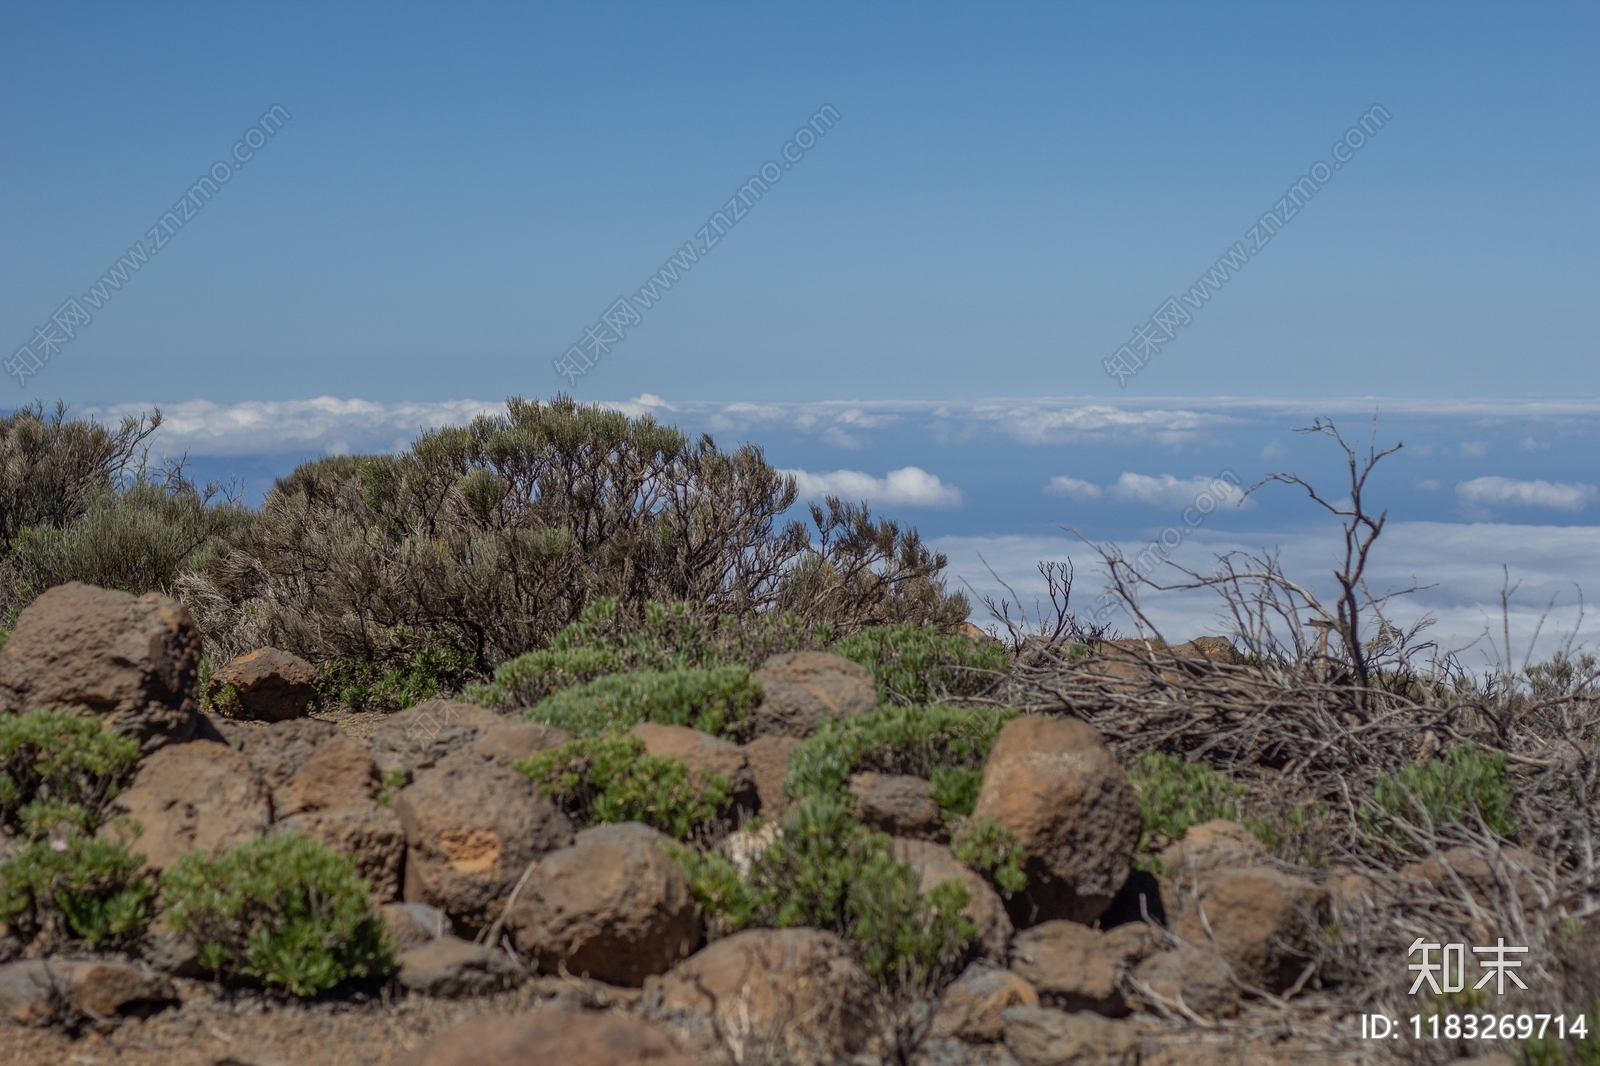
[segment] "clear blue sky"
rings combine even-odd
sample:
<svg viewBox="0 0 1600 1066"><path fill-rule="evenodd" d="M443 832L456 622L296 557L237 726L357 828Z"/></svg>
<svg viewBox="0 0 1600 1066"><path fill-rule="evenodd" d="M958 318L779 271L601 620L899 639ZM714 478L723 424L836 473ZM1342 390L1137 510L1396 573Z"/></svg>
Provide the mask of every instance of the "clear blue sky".
<svg viewBox="0 0 1600 1066"><path fill-rule="evenodd" d="M1595 332L1600 12L1595 4L1078 5L3 4L0 20L0 341L8 355L70 295L81 294L275 103L293 116L23 390L0 380L0 408L29 397L87 402L280 400L328 395L383 401L549 395L559 384L549 365L619 294L632 293L825 102L843 118L575 390L581 398L816 399L1118 394L1100 364L1165 297L1183 292L1375 103L1393 116L1129 387L1131 396L1595 396L1600 390Z"/></svg>

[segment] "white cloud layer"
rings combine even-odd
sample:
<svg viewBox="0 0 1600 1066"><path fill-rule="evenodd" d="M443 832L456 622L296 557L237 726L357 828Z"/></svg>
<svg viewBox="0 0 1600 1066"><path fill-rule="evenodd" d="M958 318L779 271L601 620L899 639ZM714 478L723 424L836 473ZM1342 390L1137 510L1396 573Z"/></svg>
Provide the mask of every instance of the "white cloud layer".
<svg viewBox="0 0 1600 1066"><path fill-rule="evenodd" d="M1592 526L1548 526L1490 523L1391 522L1377 542L1367 575L1374 592L1420 584L1433 586L1393 600L1391 619L1406 625L1426 613L1437 620L1427 634L1447 650L1461 650L1469 667L1504 658L1500 596L1505 563L1511 584L1519 583L1503 623L1510 629L1510 658L1519 663L1532 647L1534 660L1549 656L1580 621L1579 590L1592 599L1600 580L1600 539ZM949 586L995 596L1006 594L989 568L1031 605L1046 592L1035 566L1039 560L1072 558L1077 570L1072 603L1087 613L1101 592L1105 581L1092 550L1071 536L998 535L932 537L929 546L950 556ZM1310 585L1330 601L1337 594L1329 576L1339 536L1337 528L1316 532L1225 533L1197 530L1174 550L1173 559L1205 572L1213 555L1235 550L1278 549L1287 574ZM1180 641L1202 634L1229 634L1229 624L1214 593L1156 593L1144 597L1143 607L1169 640ZM1119 545L1131 558L1146 549L1146 543L1126 540ZM1581 629L1578 643L1596 647L1595 633ZM981 626L990 622L976 601L972 620ZM1127 617L1115 616L1115 624L1125 633L1135 629Z"/></svg>
<svg viewBox="0 0 1600 1066"><path fill-rule="evenodd" d="M1052 478L1045 490L1048 494L1077 499L1099 499L1105 494L1097 484L1065 476L1057 476Z"/></svg>
<svg viewBox="0 0 1600 1066"><path fill-rule="evenodd" d="M187 453L208 456L268 455L309 451L335 453L403 451L421 430L464 424L479 414L504 412L504 404L473 400L389 404L321 397L308 400L222 404L201 400L159 404L141 403L82 408L82 414L108 423L129 415L139 415L159 407L165 420L157 438L158 447L167 454Z"/></svg>
<svg viewBox="0 0 1600 1066"><path fill-rule="evenodd" d="M1053 477L1044 491L1050 494L1080 500L1100 499L1107 496L1120 501L1178 509L1195 506L1198 500L1208 514L1217 505L1241 506L1245 509L1254 508L1254 501L1243 499L1243 488L1236 480L1200 475L1183 480L1169 474L1154 476L1124 471L1116 483L1106 488L1093 483L1065 476Z"/></svg>
<svg viewBox="0 0 1600 1066"><path fill-rule="evenodd" d="M1541 479L1526 481L1496 476L1486 476L1459 483L1456 487L1457 496L1465 504L1481 507L1510 506L1547 508L1572 512L1580 511L1597 498L1597 486L1580 483L1552 483Z"/></svg>
<svg viewBox="0 0 1600 1066"><path fill-rule="evenodd" d="M1243 489L1237 482L1203 475L1182 479L1169 474L1153 476L1124 472L1109 492L1116 499L1163 507L1182 508L1190 506L1203 497L1209 497L1213 502L1237 504L1243 496Z"/></svg>
<svg viewBox="0 0 1600 1066"><path fill-rule="evenodd" d="M939 477L913 466L888 472L885 478L877 478L864 472L849 470L818 473L795 469L781 471L795 477L801 498L816 499L831 495L840 497L849 502L864 500L882 506L934 508L961 507L962 497L959 488L942 482Z"/></svg>
<svg viewBox="0 0 1600 1066"><path fill-rule="evenodd" d="M1000 398L959 401L876 400L775 403L672 400L646 393L626 401L604 401L605 405L634 415L649 414L685 426L743 438L779 432L793 433L844 449L861 449L886 432L923 435L943 443L992 439L1033 446L1112 443L1187 446L1224 444L1239 432L1320 416L1366 420L1378 409L1387 423L1394 419L1518 426L1514 440L1536 429L1541 437L1590 438L1600 434L1600 400L1402 400L1371 398L1255 399L1229 397L1128 399L1082 398ZM164 448L200 455L272 454L309 450L390 450L420 429L464 422L479 412L501 410L501 403L477 400L387 403L321 397L304 400L223 404L198 399L159 405L170 420L162 435ZM152 403L82 408L81 412L107 420L151 409ZM1406 452L1419 457L1434 449L1420 441ZM1280 446L1268 445L1261 458L1276 459Z"/></svg>

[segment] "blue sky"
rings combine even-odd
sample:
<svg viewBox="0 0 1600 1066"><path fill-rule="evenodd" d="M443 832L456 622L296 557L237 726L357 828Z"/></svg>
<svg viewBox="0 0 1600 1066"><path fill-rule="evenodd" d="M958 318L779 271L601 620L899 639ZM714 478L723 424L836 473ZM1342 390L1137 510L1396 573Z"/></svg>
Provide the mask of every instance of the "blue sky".
<svg viewBox="0 0 1600 1066"><path fill-rule="evenodd" d="M35 340L66 300L102 288L102 303L25 383L0 381L0 407L62 397L88 413L156 403L187 418L165 438L206 473L242 473L256 494L299 459L330 449L383 448L509 395L572 393L762 445L819 488L855 489L936 537L1050 537L1064 523L1107 537L1147 537L1193 479L1235 469L1247 482L1278 465L1333 469L1291 429L1325 413L1355 427L1384 410L1383 433L1410 446L1385 478L1397 521L1487 529L1479 561L1496 571L1518 528L1571 529L1573 551L1551 550L1541 580L1600 582L1594 567L1600 369L1595 332L1600 13L1595 4L1081 5L129 5L0 3L0 358ZM620 297L634 297L687 241L699 257L588 374L564 383L551 366ZM703 226L827 104L839 116L709 248ZM1167 298L1190 295L1189 320L1122 389L1102 365ZM1207 527L1259 540L1303 535L1305 508L1266 498ZM1190 288L1238 243L1254 245L1201 300ZM101 277L137 243L149 259L109 291ZM1331 165L1312 193L1283 198L1320 161ZM197 199L188 190L218 162L227 181ZM1376 105L1354 153L1333 148Z"/></svg>

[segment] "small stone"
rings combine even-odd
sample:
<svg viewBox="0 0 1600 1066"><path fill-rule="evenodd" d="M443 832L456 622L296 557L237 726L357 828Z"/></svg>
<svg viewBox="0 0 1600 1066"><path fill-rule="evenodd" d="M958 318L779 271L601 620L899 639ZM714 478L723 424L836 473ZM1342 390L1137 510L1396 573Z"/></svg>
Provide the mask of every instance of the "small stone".
<svg viewBox="0 0 1600 1066"><path fill-rule="evenodd" d="M737 1066L754 1061L747 1056L748 1049L762 1049L768 1062L834 1064L866 1050L874 1034L873 984L845 943L833 933L811 928L749 929L720 939L647 984L642 1012L670 1030L696 1061L721 1066Z"/></svg>
<svg viewBox="0 0 1600 1066"><path fill-rule="evenodd" d="M262 727L242 726L223 719L217 720L216 725L229 744L241 752L271 790L280 788L303 769L322 745L342 735L333 723L307 718L299 718Z"/></svg>
<svg viewBox="0 0 1600 1066"><path fill-rule="evenodd" d="M1163 869L1173 876L1183 878L1192 872L1205 873L1218 869L1259 865L1266 856L1266 849L1258 837L1249 830L1235 822L1219 819L1190 827L1181 839L1162 850L1159 857Z"/></svg>
<svg viewBox="0 0 1600 1066"><path fill-rule="evenodd" d="M1006 1046L1023 1066L1135 1066L1138 1062L1138 1038L1129 1023L1112 1021L1091 1012L1068 1013L1047 1007L1019 1006L1004 1010Z"/></svg>
<svg viewBox="0 0 1600 1066"><path fill-rule="evenodd" d="M553 726L536 722L522 723L502 721L490 726L470 744L471 750L505 767L540 753L558 748L574 739L572 734Z"/></svg>
<svg viewBox="0 0 1600 1066"><path fill-rule="evenodd" d="M405 833L398 817L392 810L374 805L366 805L312 811L291 816L273 826L273 832L296 832L315 840L354 860L357 873L367 882L372 900L379 905L398 898L401 890L401 875L406 849Z"/></svg>
<svg viewBox="0 0 1600 1066"><path fill-rule="evenodd" d="M24 713L41 708L59 708L97 717L108 730L137 739L146 755L165 744L186 742L194 733L198 708L197 673L202 651L200 636L185 605L156 592L140 597L72 581L45 591L18 616L0 653L0 712Z"/></svg>
<svg viewBox="0 0 1600 1066"><path fill-rule="evenodd" d="M391 940L395 945L397 951L403 952L426 944L436 939L453 934L453 928L447 916L437 908L417 903L390 903L379 908L379 915L384 921Z"/></svg>
<svg viewBox="0 0 1600 1066"><path fill-rule="evenodd" d="M22 1025L40 1025L77 1020L63 1015L65 1011L92 1018L110 1017L135 1004L171 1002L177 998L172 983L164 976L123 962L34 959L0 966L0 1015Z"/></svg>
<svg viewBox="0 0 1600 1066"><path fill-rule="evenodd" d="M672 758L684 763L694 774L701 784L711 775L721 776L728 783L732 807L752 814L760 805L753 774L743 750L740 746L688 727L641 722L628 732L645 742L647 753Z"/></svg>
<svg viewBox="0 0 1600 1066"><path fill-rule="evenodd" d="M775 734L756 738L741 747L751 769L759 801L759 810L765 818L771 819L776 817L793 802L782 787L788 772L788 761L791 753L801 742L798 738Z"/></svg>
<svg viewBox="0 0 1600 1066"><path fill-rule="evenodd" d="M849 659L826 652L798 651L771 656L753 676L763 689L762 701L752 714L752 726L755 737L777 734L799 738L809 736L824 719L857 716L871 711L877 704L876 686L870 671Z"/></svg>
<svg viewBox="0 0 1600 1066"><path fill-rule="evenodd" d="M1000 966L1007 962L1013 926L999 895L982 876L960 863L949 848L933 842L900 838L892 841L893 858L910 866L919 873L919 891L926 893L938 884L952 880L960 881L968 890L970 898L961 913L975 924L974 946L979 954Z"/></svg>
<svg viewBox="0 0 1600 1066"><path fill-rule="evenodd" d="M430 699L390 716L369 737L370 750L379 770L386 777L397 772L410 782L419 770L430 768L454 751L472 744L494 728L507 724L507 720L475 704L458 701Z"/></svg>
<svg viewBox="0 0 1600 1066"><path fill-rule="evenodd" d="M438 906L465 930L473 933L496 919L516 882L531 863L573 842L572 823L528 778L470 750L457 750L418 774L414 783L399 792L391 803L406 834L407 848L403 892L405 900Z"/></svg>
<svg viewBox="0 0 1600 1066"><path fill-rule="evenodd" d="M1201 875L1198 886L1179 880L1176 914L1170 907L1167 913L1174 933L1200 948L1216 947L1241 982L1278 994L1293 984L1313 957L1313 939L1328 921L1329 892L1317 884L1265 867L1247 867L1240 869L1222 869Z"/></svg>
<svg viewBox="0 0 1600 1066"><path fill-rule="evenodd" d="M974 1041L999 1042L1004 1036L1004 1010L1014 1006L1038 1006L1040 1001L1037 991L1024 979L1013 972L981 963L972 963L944 992L932 1025L934 1037L955 1037Z"/></svg>
<svg viewBox="0 0 1600 1066"><path fill-rule="evenodd" d="M1233 1016L1239 1009L1240 995L1236 986L1229 978L1226 966L1216 953L1180 942L1175 948L1151 955L1134 968L1132 978L1155 994L1153 1001L1138 1000L1137 1005L1149 1011L1184 1016L1183 1007L1209 1021Z"/></svg>
<svg viewBox="0 0 1600 1066"><path fill-rule="evenodd" d="M540 969L549 973L565 972L626 986L639 987L647 976L663 973L696 949L701 933L700 914L682 869L662 849L674 842L662 833L636 822L599 826L579 833L571 847L552 852L538 862L513 907L507 925L519 950L537 958Z"/></svg>
<svg viewBox="0 0 1600 1066"><path fill-rule="evenodd" d="M1121 991L1121 979L1132 958L1140 957L1151 948L1149 933L1141 936L1141 927L1120 927L1130 931L1114 936L1070 921L1052 920L1018 934L1013 942L1011 968L1037 991L1042 1002L1070 1011L1089 1010L1107 1016L1121 1016L1129 1012Z"/></svg>
<svg viewBox="0 0 1600 1066"><path fill-rule="evenodd" d="M275 722L301 718L316 698L317 671L310 663L291 653L268 647L237 657L220 668L210 678L207 694L215 708L229 716ZM230 688L231 698L223 699Z"/></svg>
<svg viewBox="0 0 1600 1066"><path fill-rule="evenodd" d="M973 814L973 819L995 818L1014 834L1027 855L1028 888L1010 900L1012 920L1021 928L1054 918L1090 923L1104 913L1127 880L1142 824L1139 798L1117 760L1092 728L1076 720L1058 720L1026 715L1011 720L997 736L987 759L982 787Z"/></svg>
<svg viewBox="0 0 1600 1066"><path fill-rule="evenodd" d="M895 836L933 840L943 834L944 825L939 806L932 800L929 782L925 779L909 775L870 773L852 774L848 787L855 799L855 816L870 828Z"/></svg>
<svg viewBox="0 0 1600 1066"><path fill-rule="evenodd" d="M349 736L339 735L328 739L316 747L304 764L273 793L274 814L278 818L335 808L372 806L383 786L377 768L365 744Z"/></svg>
<svg viewBox="0 0 1600 1066"><path fill-rule="evenodd" d="M446 935L400 953L396 958L397 978L402 985L413 992L444 998L484 994L512 987L522 976L520 968L498 947L490 948Z"/></svg>
<svg viewBox="0 0 1600 1066"><path fill-rule="evenodd" d="M144 830L129 846L146 857L147 866L155 872L168 868L183 855L197 849L213 856L247 843L267 830L271 821L271 801L266 787L241 753L215 742L197 741L162 748L144 760L131 784L114 799L110 812L137 820ZM122 828L110 820L99 830L102 837L118 840Z"/></svg>

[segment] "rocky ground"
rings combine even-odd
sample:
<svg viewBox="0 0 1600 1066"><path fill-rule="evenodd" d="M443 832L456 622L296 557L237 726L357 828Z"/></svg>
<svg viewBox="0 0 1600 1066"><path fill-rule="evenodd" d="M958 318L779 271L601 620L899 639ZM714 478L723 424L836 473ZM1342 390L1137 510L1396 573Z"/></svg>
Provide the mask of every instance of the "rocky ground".
<svg viewBox="0 0 1600 1066"><path fill-rule="evenodd" d="M193 945L158 921L131 951L91 957L72 945L0 936L0 1062L155 1065L630 1063L879 1063L1134 1066L1394 1061L1395 1050L1363 1042L1349 1000L1322 986L1320 938L1369 909L1382 884L1354 871L1318 876L1273 859L1255 835L1229 820L1198 825L1160 854L1161 877L1129 865L1141 828L1140 802L1112 748L1084 722L1027 713L1005 725L988 756L974 816L998 819L1028 852L1028 889L1009 898L954 857L923 778L863 773L850 781L861 821L894 837L894 856L920 873L924 890L951 878L968 885L975 935L959 978L922 1003L884 997L841 937L819 928L757 929L716 937L658 831L634 822L580 829L512 763L571 739L554 727L503 717L476 705L436 699L388 716L307 715L314 673L295 657L266 648L220 670L212 687L243 721L198 714L194 670L199 642L182 606L159 596L133 597L79 585L54 589L26 611L0 654L0 710L74 706L145 745L138 771L112 808L142 823L138 849L157 872L195 849L218 855L264 834L299 832L353 858L399 950L394 974L302 1001L206 980ZM779 788L788 754L822 717L864 713L876 703L870 674L841 657L804 651L780 656L757 674L765 687L754 738L741 746L682 726L637 726L649 750L728 778L744 809L771 817L789 801ZM772 839L740 832L717 846L748 856ZM1470 855L1432 876L1472 880ZM1461 1044L1429 1051L1431 1062L1486 1049ZM1224 653L1196 646L1198 662Z"/></svg>

